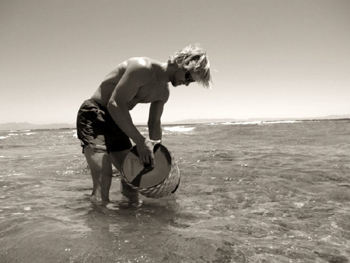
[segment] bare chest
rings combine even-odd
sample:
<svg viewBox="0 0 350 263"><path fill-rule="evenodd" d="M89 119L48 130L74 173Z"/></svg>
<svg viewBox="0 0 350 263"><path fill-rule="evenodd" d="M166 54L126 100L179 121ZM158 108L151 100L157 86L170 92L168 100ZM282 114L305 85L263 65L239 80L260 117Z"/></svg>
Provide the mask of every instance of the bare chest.
<svg viewBox="0 0 350 263"><path fill-rule="evenodd" d="M157 83L153 84L149 84L144 86L139 89L137 93L132 100L127 103L129 110L130 110L140 103L151 103L157 101L163 100L167 100L169 96L169 92L168 85L167 83Z"/></svg>

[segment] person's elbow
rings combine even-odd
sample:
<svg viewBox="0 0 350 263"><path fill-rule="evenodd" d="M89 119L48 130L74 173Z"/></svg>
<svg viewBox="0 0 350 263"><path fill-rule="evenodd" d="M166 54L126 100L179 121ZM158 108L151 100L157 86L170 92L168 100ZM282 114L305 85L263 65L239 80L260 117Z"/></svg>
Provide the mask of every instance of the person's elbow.
<svg viewBox="0 0 350 263"><path fill-rule="evenodd" d="M116 109L118 106L115 100L110 100L107 105L107 107L108 111L112 111Z"/></svg>

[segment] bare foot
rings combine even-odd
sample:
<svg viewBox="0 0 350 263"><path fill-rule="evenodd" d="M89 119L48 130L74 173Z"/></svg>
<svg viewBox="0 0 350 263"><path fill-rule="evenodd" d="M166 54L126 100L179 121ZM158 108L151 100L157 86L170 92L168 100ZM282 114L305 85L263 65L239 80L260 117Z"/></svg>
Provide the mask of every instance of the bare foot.
<svg viewBox="0 0 350 263"><path fill-rule="evenodd" d="M106 206L109 202L110 204L110 200L109 199L105 200L102 199L102 198L95 196L97 195L92 195L90 198L91 202L95 204L95 205L99 205Z"/></svg>
<svg viewBox="0 0 350 263"><path fill-rule="evenodd" d="M115 202L109 202L106 204L104 204L104 208L105 207L109 210L119 210L119 207L117 203Z"/></svg>
<svg viewBox="0 0 350 263"><path fill-rule="evenodd" d="M142 204L142 200L140 199L138 194L134 194L136 195L127 195L129 196L122 195L121 207L122 206L127 206L140 207Z"/></svg>

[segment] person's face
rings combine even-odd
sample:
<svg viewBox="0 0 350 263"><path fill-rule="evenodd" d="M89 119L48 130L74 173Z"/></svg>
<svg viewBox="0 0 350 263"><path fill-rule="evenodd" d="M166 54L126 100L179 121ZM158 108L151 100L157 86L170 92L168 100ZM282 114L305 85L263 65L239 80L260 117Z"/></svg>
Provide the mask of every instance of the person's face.
<svg viewBox="0 0 350 263"><path fill-rule="evenodd" d="M195 82L195 81L192 76L190 71L189 71L185 69L181 69L175 74L173 79L172 84L175 87L180 85L184 85L188 86L190 83Z"/></svg>

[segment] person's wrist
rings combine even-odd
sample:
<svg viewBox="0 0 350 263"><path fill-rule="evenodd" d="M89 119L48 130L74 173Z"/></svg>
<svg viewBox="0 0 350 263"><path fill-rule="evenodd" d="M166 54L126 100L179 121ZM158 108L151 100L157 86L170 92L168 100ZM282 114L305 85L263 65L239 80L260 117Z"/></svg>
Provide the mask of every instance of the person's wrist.
<svg viewBox="0 0 350 263"><path fill-rule="evenodd" d="M138 145L145 144L146 140L146 138L142 136L138 137L140 138L136 138L138 139L134 141L136 145Z"/></svg>

